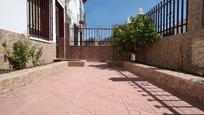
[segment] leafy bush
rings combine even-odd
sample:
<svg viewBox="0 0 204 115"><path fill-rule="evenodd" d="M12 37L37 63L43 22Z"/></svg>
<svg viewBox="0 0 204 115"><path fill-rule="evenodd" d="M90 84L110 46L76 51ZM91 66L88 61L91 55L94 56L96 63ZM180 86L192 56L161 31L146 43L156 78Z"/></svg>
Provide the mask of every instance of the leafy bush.
<svg viewBox="0 0 204 115"><path fill-rule="evenodd" d="M21 40L19 40L13 44L13 51L7 55L9 61L13 68L19 70L17 69L22 69L26 67L26 63L27 63L31 55L30 54L30 44L28 40L23 38L26 38L23 36L19 39Z"/></svg>
<svg viewBox="0 0 204 115"><path fill-rule="evenodd" d="M124 51L128 51L133 52L134 46L136 45L133 45L131 39L132 41L131 34L131 29L129 25L117 25L119 26L115 26L113 32L113 37L114 37L113 41L113 45L119 48L119 50Z"/></svg>
<svg viewBox="0 0 204 115"><path fill-rule="evenodd" d="M115 26L114 29L113 34L114 40L113 45L118 47L120 50L129 52L134 53L138 50L138 48L144 47L145 45L153 42L159 38L159 34L156 32L154 23L153 22L149 17L145 16L139 16L135 17L131 17L131 22L132 23L123 25Z"/></svg>
<svg viewBox="0 0 204 115"><path fill-rule="evenodd" d="M33 65L36 66L41 64L40 59L40 58L42 54L42 48L38 49L36 46L32 46L32 45L29 41L29 40L26 36L22 35L19 40L18 40L13 44L12 51L9 51L6 42L5 42L1 45L4 47L5 51L5 56L9 62L9 63L11 67L12 68L16 70L17 70L21 69L26 68L26 64L28 63L30 59L32 59Z"/></svg>
<svg viewBox="0 0 204 115"><path fill-rule="evenodd" d="M31 54L33 66L38 66L43 64L44 62L44 60L41 60L42 52L42 47L38 49L36 46L33 46L31 49Z"/></svg>

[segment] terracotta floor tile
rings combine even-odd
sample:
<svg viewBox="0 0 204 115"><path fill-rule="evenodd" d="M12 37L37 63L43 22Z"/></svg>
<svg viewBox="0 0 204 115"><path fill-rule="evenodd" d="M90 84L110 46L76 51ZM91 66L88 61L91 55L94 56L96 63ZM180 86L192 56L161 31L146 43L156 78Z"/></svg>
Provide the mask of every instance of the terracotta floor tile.
<svg viewBox="0 0 204 115"><path fill-rule="evenodd" d="M203 111L195 107L189 103L184 101L176 96L164 90L159 87L154 85L143 78L132 74L126 70L120 69L107 68L104 63L93 63L89 62L84 68L79 67L75 68L69 68L52 75L46 79L41 80L37 80L30 84L24 87L15 90L7 94L0 96L0 115L166 115L171 114L192 115L204 115Z"/></svg>

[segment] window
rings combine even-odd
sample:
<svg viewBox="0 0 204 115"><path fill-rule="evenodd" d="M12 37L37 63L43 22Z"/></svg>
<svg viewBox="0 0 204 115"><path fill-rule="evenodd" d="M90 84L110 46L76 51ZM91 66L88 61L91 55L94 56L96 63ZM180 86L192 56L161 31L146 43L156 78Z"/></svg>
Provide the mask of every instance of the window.
<svg viewBox="0 0 204 115"><path fill-rule="evenodd" d="M49 6L53 5L51 3L52 0L27 0L28 4L28 31L30 36L41 38L45 40L49 40L49 36L51 31L52 23L50 23L50 16L53 16L48 14L50 14L49 10L50 11L52 11L51 7Z"/></svg>

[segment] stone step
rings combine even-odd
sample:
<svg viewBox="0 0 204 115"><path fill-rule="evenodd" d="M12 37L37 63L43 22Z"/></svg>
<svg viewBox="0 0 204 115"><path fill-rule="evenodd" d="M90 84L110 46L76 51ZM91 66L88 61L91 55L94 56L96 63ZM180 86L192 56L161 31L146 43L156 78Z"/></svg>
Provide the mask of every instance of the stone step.
<svg viewBox="0 0 204 115"><path fill-rule="evenodd" d="M84 67L85 65L85 61L68 61L68 67Z"/></svg>

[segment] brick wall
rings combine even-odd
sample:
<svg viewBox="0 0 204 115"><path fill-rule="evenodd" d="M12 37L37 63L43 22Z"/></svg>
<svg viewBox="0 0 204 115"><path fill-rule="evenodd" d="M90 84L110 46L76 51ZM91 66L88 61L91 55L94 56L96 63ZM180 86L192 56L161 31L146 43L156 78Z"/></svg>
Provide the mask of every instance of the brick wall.
<svg viewBox="0 0 204 115"><path fill-rule="evenodd" d="M203 7L204 1L202 0L189 0L189 6L188 11L189 9L188 26L188 32L184 34L174 35L176 36L165 37L154 43L149 45L144 48L140 50L139 56L139 62L155 66L176 70L181 70L190 73L198 74L204 76L204 29L202 25L204 21L203 11Z"/></svg>
<svg viewBox="0 0 204 115"><path fill-rule="evenodd" d="M0 69L7 69L9 67L8 62L4 62L4 57L3 59L4 52L4 48L2 46L2 42L3 44L6 40L11 49L12 48L12 44L22 35L19 34L0 29ZM56 44L54 43L47 43L36 41L31 40L32 45L33 44L35 44L39 47L43 47L43 52L42 59L45 60L45 63L49 63L53 62L54 59L56 59Z"/></svg>

